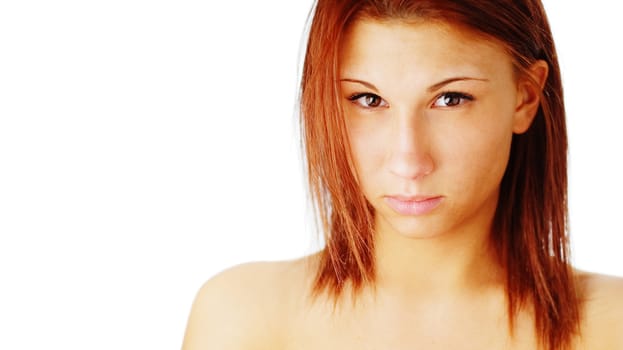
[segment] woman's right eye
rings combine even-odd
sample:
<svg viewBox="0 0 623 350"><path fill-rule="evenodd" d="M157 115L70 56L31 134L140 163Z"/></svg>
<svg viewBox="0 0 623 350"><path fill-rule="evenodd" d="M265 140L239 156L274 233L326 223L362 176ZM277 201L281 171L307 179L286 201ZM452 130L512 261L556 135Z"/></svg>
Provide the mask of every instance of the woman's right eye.
<svg viewBox="0 0 623 350"><path fill-rule="evenodd" d="M385 101L379 96L375 94L367 93L360 93L352 95L348 98L349 100L363 108L374 108L385 107L389 104Z"/></svg>

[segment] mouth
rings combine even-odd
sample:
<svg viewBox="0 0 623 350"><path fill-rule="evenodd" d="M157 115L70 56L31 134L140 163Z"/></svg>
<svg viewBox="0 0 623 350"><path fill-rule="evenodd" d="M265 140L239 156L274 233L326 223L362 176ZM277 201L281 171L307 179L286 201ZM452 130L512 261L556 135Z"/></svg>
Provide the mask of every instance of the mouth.
<svg viewBox="0 0 623 350"><path fill-rule="evenodd" d="M431 212L440 205L443 200L444 196L413 196L391 195L383 197L387 205L398 214L408 216L418 216L427 214Z"/></svg>

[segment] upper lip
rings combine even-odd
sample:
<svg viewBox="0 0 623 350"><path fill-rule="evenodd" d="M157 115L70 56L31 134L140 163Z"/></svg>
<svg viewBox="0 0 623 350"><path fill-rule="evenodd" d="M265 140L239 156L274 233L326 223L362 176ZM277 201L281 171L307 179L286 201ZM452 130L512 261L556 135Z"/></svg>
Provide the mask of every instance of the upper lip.
<svg viewBox="0 0 623 350"><path fill-rule="evenodd" d="M392 198L396 200L408 202L420 202L424 201L441 197L442 196L436 195L404 195L399 194L395 195L390 195L386 197Z"/></svg>

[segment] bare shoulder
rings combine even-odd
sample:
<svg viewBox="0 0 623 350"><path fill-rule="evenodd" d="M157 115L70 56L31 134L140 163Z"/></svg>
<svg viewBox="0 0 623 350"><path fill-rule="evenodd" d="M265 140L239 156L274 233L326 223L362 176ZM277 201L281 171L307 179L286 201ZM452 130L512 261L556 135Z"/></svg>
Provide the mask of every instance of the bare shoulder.
<svg viewBox="0 0 623 350"><path fill-rule="evenodd" d="M586 348L595 349L623 349L623 278L619 277L598 274L579 271L577 273L582 291L584 305L583 310L583 330L582 334L583 342L587 345Z"/></svg>
<svg viewBox="0 0 623 350"><path fill-rule="evenodd" d="M287 313L292 304L304 291L304 287L309 276L309 257L296 260L275 262L256 262L239 265L223 271L206 282L198 292L191 310L184 340L183 350L218 349L279 349Z"/></svg>

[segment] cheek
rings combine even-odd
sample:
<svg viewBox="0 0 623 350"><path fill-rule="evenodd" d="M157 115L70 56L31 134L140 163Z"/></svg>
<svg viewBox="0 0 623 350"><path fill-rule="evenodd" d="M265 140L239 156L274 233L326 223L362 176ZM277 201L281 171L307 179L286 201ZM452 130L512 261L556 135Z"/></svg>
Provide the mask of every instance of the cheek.
<svg viewBox="0 0 623 350"><path fill-rule="evenodd" d="M507 165L512 137L512 117L508 110L497 108L484 108L469 115L453 116L444 116L430 121L425 132L428 142L425 146L434 164L435 170L427 182L440 190L453 188L457 191L489 192L498 186ZM347 128L351 151L361 189L367 195L374 193L389 182L396 180L388 172L388 157L396 136L390 125L379 122L372 118L347 120Z"/></svg>
<svg viewBox="0 0 623 350"><path fill-rule="evenodd" d="M379 172L383 169L383 165L386 154L388 142L387 137L387 132L382 128L373 125L373 123L351 122L347 124L347 128L352 158L357 172L357 176L365 193L368 184L373 182Z"/></svg>
<svg viewBox="0 0 623 350"><path fill-rule="evenodd" d="M475 127L466 126L463 130L460 137L454 138L443 146L445 156L442 160L451 171L457 185L465 189L472 188L478 190L489 190L493 188L497 188L507 166L512 138L512 126L507 123L498 124L494 123L483 123Z"/></svg>

